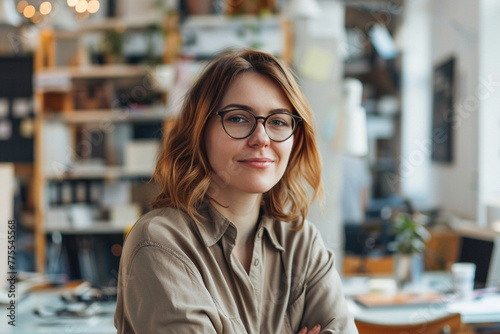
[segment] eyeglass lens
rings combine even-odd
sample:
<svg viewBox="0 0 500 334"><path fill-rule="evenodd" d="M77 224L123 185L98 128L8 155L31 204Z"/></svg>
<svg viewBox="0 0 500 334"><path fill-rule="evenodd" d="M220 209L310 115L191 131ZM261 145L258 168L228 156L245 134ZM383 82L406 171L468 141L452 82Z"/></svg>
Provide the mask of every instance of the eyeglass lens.
<svg viewBox="0 0 500 334"><path fill-rule="evenodd" d="M245 110L231 110L223 118L223 126L228 135L236 139L248 137L255 129L257 120L253 114ZM282 141L288 139L293 133L295 126L295 120L289 113L275 113L268 117L265 122L265 130L270 139L274 141Z"/></svg>

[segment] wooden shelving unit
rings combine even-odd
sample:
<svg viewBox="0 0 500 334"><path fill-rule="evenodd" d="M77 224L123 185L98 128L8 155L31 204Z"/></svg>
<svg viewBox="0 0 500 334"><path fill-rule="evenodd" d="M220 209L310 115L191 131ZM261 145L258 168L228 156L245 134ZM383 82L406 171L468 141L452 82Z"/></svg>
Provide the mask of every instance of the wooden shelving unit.
<svg viewBox="0 0 500 334"><path fill-rule="evenodd" d="M46 262L47 234L54 232L73 235L93 235L122 234L126 228L101 219L95 219L90 226L74 226L47 221L49 212L54 207L61 210L69 209L73 202L65 201L56 205L51 202L51 189L56 185L88 184L95 181L105 184L116 182L130 182L134 181L143 183L151 177L152 171L130 169L122 164L101 163L95 164L80 163L78 153L79 137L87 127L99 129L104 124L111 129L116 126L132 126L144 124L159 124L160 130L162 123L167 124L173 121L166 108L167 92L158 92L159 98L153 103L123 105L118 94L123 89L123 82L144 82L154 70L154 66L133 64L89 64L82 42L86 33L101 33L118 28L123 31L148 29L148 23L129 23L114 19L102 21L91 25L83 25L74 31L64 31L44 30L41 34L40 43L35 56L35 98L36 102L35 139L34 195L35 209L35 252L36 270L41 273L45 272ZM75 83L88 83L89 89L93 89L96 82L108 85L109 90L118 96L107 96L108 105L95 108L83 108L77 104L76 94L83 89ZM68 65L57 66L56 42L60 39L76 39L78 46ZM48 169L47 147L53 146L55 150L62 145L66 147L69 157L63 162L54 161L60 166L59 170ZM178 37L173 25L162 22L175 31L169 31L164 42L165 53L160 59L174 61L178 51L174 49L172 40ZM50 128L51 124L67 132L66 142L50 143L51 137ZM81 206L98 207L99 203L75 203ZM125 145L125 143L115 143L115 145ZM110 130L106 135L112 135Z"/></svg>
<svg viewBox="0 0 500 334"><path fill-rule="evenodd" d="M53 196L53 188L57 186L64 188L68 184L102 182L144 182L151 177L153 171L130 168L114 161L98 164L80 164L75 159L75 152L78 153L79 137L82 128L88 127L92 129L104 125L110 128L124 126L142 126L152 122L163 123L163 133L168 133L175 121L175 112L168 107L168 94L164 94L158 103L139 105L134 104L124 105L117 103L111 106L80 106L75 96L78 91L76 83L92 82L91 89L98 90L93 86L101 84L109 91L132 80L148 78L155 69L149 65L127 64L99 64L89 63L89 51L84 42L84 35L89 34L98 34L113 30L126 31L148 31L150 23L125 21L118 19L112 19L83 24L73 31L65 31L45 30L41 33L40 44L35 57L35 96L37 108L36 112L35 161L35 221L36 265L37 271L43 273L46 267L47 234L52 233L59 233L63 235L93 235L122 234L125 228L101 219L95 219L90 226L74 226L70 224L47 221L47 215L52 206L64 210L64 206L71 204L66 200L54 205ZM163 50L161 57L162 64L171 64L175 66L182 44L181 37L186 28L191 31L207 31L211 29L233 30L237 31L243 27L247 29L272 29L273 33L279 33L278 45L272 45L278 51L274 54L291 64L292 52L292 39L290 23L272 15L263 18L250 15L236 18L218 15L188 17L185 22L180 23L177 17L170 15L166 21L154 22L165 30ZM53 143L48 143L51 133L47 133L47 126L53 126L66 131L66 144L70 156L57 163L57 169L47 169L47 147ZM57 58L57 43L62 40L76 47L74 53ZM115 103L120 98L117 93L112 99ZM68 64L61 64L61 58L65 58ZM54 148L59 144L56 139L53 144ZM270 37L262 35L264 39Z"/></svg>
<svg viewBox="0 0 500 334"><path fill-rule="evenodd" d="M110 111L106 109L100 110L82 110L75 113L64 113L46 116L46 121L53 122L60 122L73 124L84 123L97 123L105 119L110 122L116 123L125 122L123 123L137 122L164 121L168 114L164 108L156 108L142 108L139 110L127 110L125 109L117 111Z"/></svg>

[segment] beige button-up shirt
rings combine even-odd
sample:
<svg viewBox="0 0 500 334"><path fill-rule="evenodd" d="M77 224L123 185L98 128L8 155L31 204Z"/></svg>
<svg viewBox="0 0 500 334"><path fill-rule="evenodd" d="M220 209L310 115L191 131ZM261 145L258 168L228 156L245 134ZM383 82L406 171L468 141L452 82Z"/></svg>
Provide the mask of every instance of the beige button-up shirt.
<svg viewBox="0 0 500 334"><path fill-rule="evenodd" d="M307 221L301 230L294 231L291 224L279 222L265 215L261 215L254 241L251 267L248 274L233 252L237 231L236 227L206 201L199 210L204 219L202 224L197 224L182 211L174 208L157 209L146 214L134 225L125 242L120 267L115 325L119 333L229 333L296 334L304 326L310 328L319 323L322 327L322 333L357 333L352 316L349 314L342 290L340 278L334 266L334 258L332 252L326 249L316 228Z"/></svg>

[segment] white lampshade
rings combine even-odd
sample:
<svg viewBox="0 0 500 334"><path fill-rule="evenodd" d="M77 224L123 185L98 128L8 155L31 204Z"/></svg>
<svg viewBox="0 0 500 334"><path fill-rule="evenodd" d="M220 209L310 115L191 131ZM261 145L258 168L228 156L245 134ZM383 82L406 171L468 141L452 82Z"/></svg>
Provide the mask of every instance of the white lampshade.
<svg viewBox="0 0 500 334"><path fill-rule="evenodd" d="M367 130L366 113L363 107L360 106L346 111L345 119L345 123L343 147L345 153L356 156L364 156L368 154L368 145Z"/></svg>
<svg viewBox="0 0 500 334"><path fill-rule="evenodd" d="M498 199L490 199L490 200L486 202L486 207L487 221L488 227L492 228L494 231L500 233L500 198L496 198Z"/></svg>
<svg viewBox="0 0 500 334"><path fill-rule="evenodd" d="M344 105L342 131L343 135L342 142L342 149L347 154L355 156L364 156L368 154L368 142L367 125L366 112L362 105L362 83L356 79L349 78L344 81L345 104Z"/></svg>
<svg viewBox="0 0 500 334"><path fill-rule="evenodd" d="M312 19L320 17L321 13L321 9L315 0L289 0L283 11L283 14L288 17L294 19Z"/></svg>
<svg viewBox="0 0 500 334"><path fill-rule="evenodd" d="M0 0L0 24L14 25L15 26L20 24L22 19L18 13L16 9L16 6L13 0Z"/></svg>

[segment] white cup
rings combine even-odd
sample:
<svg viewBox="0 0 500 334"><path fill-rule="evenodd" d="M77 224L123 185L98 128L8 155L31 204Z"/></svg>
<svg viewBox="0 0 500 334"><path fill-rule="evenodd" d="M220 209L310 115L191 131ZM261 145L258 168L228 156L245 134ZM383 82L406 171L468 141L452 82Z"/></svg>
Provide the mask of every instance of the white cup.
<svg viewBox="0 0 500 334"><path fill-rule="evenodd" d="M475 263L454 263L451 268L453 277L454 290L457 295L459 299L468 299L472 297L474 288L474 282L476 267Z"/></svg>

